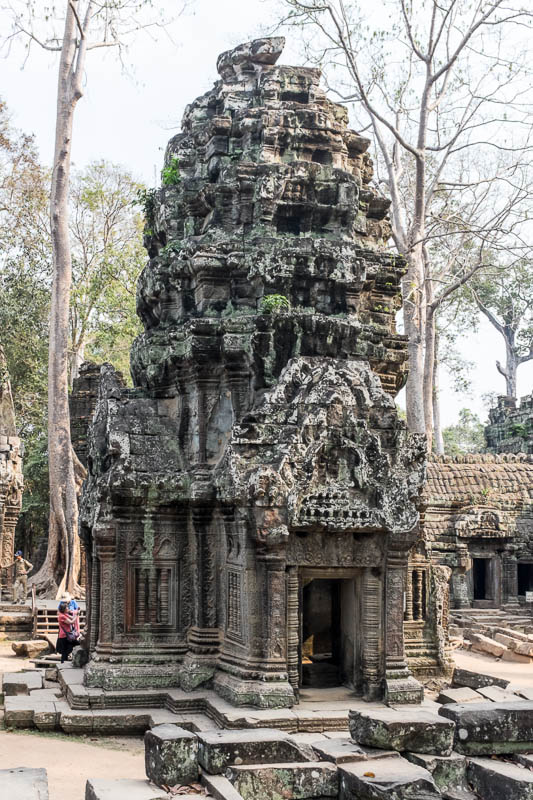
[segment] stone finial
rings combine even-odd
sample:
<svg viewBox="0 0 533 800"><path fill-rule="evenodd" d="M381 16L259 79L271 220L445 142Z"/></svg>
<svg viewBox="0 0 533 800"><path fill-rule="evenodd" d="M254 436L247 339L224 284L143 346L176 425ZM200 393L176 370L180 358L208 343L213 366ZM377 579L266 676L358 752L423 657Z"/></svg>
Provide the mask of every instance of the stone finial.
<svg viewBox="0 0 533 800"><path fill-rule="evenodd" d="M224 82L232 82L240 79L243 72L258 71L264 66L271 66L276 63L283 50L285 43L285 37L275 37L257 39L250 42L244 43L231 50L223 52L217 59L217 69Z"/></svg>
<svg viewBox="0 0 533 800"><path fill-rule="evenodd" d="M0 343L0 435L7 436L16 436L16 429L14 409L6 360L2 346Z"/></svg>

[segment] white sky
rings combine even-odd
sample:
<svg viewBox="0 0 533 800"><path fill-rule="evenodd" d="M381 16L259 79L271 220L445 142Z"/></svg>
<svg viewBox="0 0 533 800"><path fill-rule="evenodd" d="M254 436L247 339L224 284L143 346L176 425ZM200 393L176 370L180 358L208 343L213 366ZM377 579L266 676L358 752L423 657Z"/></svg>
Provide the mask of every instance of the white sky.
<svg viewBox="0 0 533 800"><path fill-rule="evenodd" d="M73 159L80 168L92 160L104 158L123 165L148 184L153 185L158 178L166 141L179 130L179 122L186 104L209 89L217 76L215 63L219 53L258 35L261 26L271 22L274 4L264 0L194 0L190 10L172 25L172 42L161 32L156 42L141 33L130 49L128 63L134 66L134 75L126 76L108 51L96 50L88 54L85 94L76 110L73 140ZM23 53L14 48L8 58L0 60L0 95L7 102L15 127L35 134L42 162L50 164L52 159L57 75L56 56L35 48L22 70ZM459 409L466 406L484 416L481 394L491 391L504 392L504 379L496 372L495 359L504 360L503 340L483 321L478 332L465 337L460 347L465 357L477 363L472 375L471 397L454 394L445 373L441 376L443 425L451 424L456 420ZM533 362L519 368L518 396L531 392L533 384ZM288 42L281 60L285 63L302 63L296 49ZM170 0L160 0L159 4L171 14L177 3ZM6 21L0 15L0 30L5 29Z"/></svg>

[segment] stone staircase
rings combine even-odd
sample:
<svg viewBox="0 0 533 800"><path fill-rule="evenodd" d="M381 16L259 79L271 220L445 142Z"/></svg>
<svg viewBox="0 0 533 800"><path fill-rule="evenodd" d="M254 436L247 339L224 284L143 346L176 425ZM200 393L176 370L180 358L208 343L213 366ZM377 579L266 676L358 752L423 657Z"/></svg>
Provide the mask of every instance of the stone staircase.
<svg viewBox="0 0 533 800"><path fill-rule="evenodd" d="M491 629L497 627L503 627L528 633L533 633L533 611L519 607L509 607L486 609L476 608L456 609L450 610L450 635L460 634L460 629L472 629L481 634L490 635Z"/></svg>

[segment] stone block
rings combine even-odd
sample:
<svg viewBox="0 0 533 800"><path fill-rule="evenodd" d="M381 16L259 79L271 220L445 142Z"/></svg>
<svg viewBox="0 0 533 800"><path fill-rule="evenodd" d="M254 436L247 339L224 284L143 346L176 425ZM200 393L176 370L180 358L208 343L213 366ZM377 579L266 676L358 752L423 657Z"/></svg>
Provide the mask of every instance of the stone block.
<svg viewBox="0 0 533 800"><path fill-rule="evenodd" d="M353 761L368 760L364 750L360 745L356 744L350 739L345 739L325 739L312 745L313 749L321 761L330 761L336 764L340 764Z"/></svg>
<svg viewBox="0 0 533 800"><path fill-rule="evenodd" d="M453 751L450 756L440 756L416 753L407 753L406 758L413 763L427 770L432 776L437 788L441 791L448 791L467 788L466 781L466 772L467 762L466 757Z"/></svg>
<svg viewBox="0 0 533 800"><path fill-rule="evenodd" d="M517 645L514 649L515 653L526 656L533 657L533 642L522 642Z"/></svg>
<svg viewBox="0 0 533 800"><path fill-rule="evenodd" d="M404 800L404 798L437 798L441 796L430 773L425 769L402 758L392 758L378 759L369 763L360 762L342 765L339 769L339 800L387 800Z"/></svg>
<svg viewBox="0 0 533 800"><path fill-rule="evenodd" d="M242 800L242 797L232 784L225 776L219 775L209 775L206 773L202 773L201 778L202 785L204 786L209 796L212 796L216 800Z"/></svg>
<svg viewBox="0 0 533 800"><path fill-rule="evenodd" d="M0 797L12 800L48 800L49 796L47 774L45 769L40 769L21 767L6 769L0 770Z"/></svg>
<svg viewBox="0 0 533 800"><path fill-rule="evenodd" d="M450 688L442 690L437 698L437 702L442 704L455 703L459 703L478 702L482 700L482 695L478 692L467 687L459 687L457 688Z"/></svg>
<svg viewBox="0 0 533 800"><path fill-rule="evenodd" d="M533 701L533 687L525 687L523 688L518 688L517 687L516 692L520 697L524 699Z"/></svg>
<svg viewBox="0 0 533 800"><path fill-rule="evenodd" d="M507 680L484 674L456 667L453 674L452 685L455 687L468 687L474 689L486 686L495 685L505 689L510 684Z"/></svg>
<svg viewBox="0 0 533 800"><path fill-rule="evenodd" d="M504 653L502 657L503 661L518 663L530 664L532 660L529 656L507 649Z"/></svg>
<svg viewBox="0 0 533 800"><path fill-rule="evenodd" d="M337 767L329 762L314 762L310 763L296 763L260 765L232 766L227 771L226 775L244 800L312 800L338 797L338 776Z"/></svg>
<svg viewBox="0 0 533 800"><path fill-rule="evenodd" d="M512 702L519 701L522 699L512 692L496 686L490 686L488 687L482 687L477 691L482 697L496 703L501 702ZM478 700L481 701L481 696Z"/></svg>
<svg viewBox="0 0 533 800"><path fill-rule="evenodd" d="M29 695L30 691L36 689L41 689L43 686L43 672L39 670L31 670L26 672L4 673L3 677L2 686L4 696L25 695Z"/></svg>
<svg viewBox="0 0 533 800"><path fill-rule="evenodd" d="M506 762L482 758L474 758L469 760L468 771L468 779L473 789L484 800L529 800L533 800L533 772L526 768Z"/></svg>
<svg viewBox="0 0 533 800"><path fill-rule="evenodd" d="M171 786L178 784L187 785L198 780L199 769L198 764L198 741L196 735L176 725L168 724L161 724L146 732L144 739L146 776L158 786L166 785Z"/></svg>
<svg viewBox="0 0 533 800"><path fill-rule="evenodd" d="M500 703L485 702L460 705L449 704L440 707L439 714L454 722L456 726L455 743L454 750L466 755L510 754L533 751L533 701L520 701Z"/></svg>
<svg viewBox="0 0 533 800"><path fill-rule="evenodd" d="M34 658L46 654L51 653L52 651L48 642L44 640L31 640L27 641L17 641L11 643L11 647L17 657L30 658Z"/></svg>
<svg viewBox="0 0 533 800"><path fill-rule="evenodd" d="M472 643L471 649L475 651L488 654L500 658L507 649L506 646L484 635L470 631L464 635L467 636Z"/></svg>
<svg viewBox="0 0 533 800"><path fill-rule="evenodd" d="M516 639L508 635L498 632L494 634L494 640L506 646L507 648L512 649L520 642Z"/></svg>
<svg viewBox="0 0 533 800"><path fill-rule="evenodd" d="M6 728L33 728L33 718L35 702L31 697L21 696L7 696L4 700L4 723Z"/></svg>
<svg viewBox="0 0 533 800"><path fill-rule="evenodd" d="M449 722L443 726L440 722L442 718L436 713L420 709L405 710L387 709L373 709L369 711L351 711L349 719L350 732L353 740L359 744L385 749L447 755L451 754L454 738L454 725Z"/></svg>
<svg viewBox="0 0 533 800"><path fill-rule="evenodd" d="M312 749L302 744L298 744L290 739L289 735L281 731L266 729L247 729L198 732L198 759L201 766L212 774L221 774L231 765L297 762L317 760Z"/></svg>
<svg viewBox="0 0 533 800"><path fill-rule="evenodd" d="M86 784L85 795L85 800L168 800L169 795L164 791L155 787L147 781L131 779L89 779ZM179 800L184 800L183 795L181 795Z"/></svg>

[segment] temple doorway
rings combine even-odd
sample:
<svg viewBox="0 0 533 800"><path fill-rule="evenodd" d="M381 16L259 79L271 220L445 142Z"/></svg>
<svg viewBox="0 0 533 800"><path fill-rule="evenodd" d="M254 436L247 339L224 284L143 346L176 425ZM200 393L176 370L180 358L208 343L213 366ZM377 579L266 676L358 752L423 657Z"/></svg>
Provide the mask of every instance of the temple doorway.
<svg viewBox="0 0 533 800"><path fill-rule="evenodd" d="M472 570L473 572L473 600L487 600L488 580L488 572L489 560L484 558L473 558Z"/></svg>
<svg viewBox="0 0 533 800"><path fill-rule="evenodd" d="M518 563L517 567L518 589L518 595L525 596L526 592L530 592L533 591L533 563Z"/></svg>
<svg viewBox="0 0 533 800"><path fill-rule="evenodd" d="M353 687L356 664L356 582L355 575L339 578L329 577L330 572L327 577L302 576L300 602L301 647L300 683L301 687L322 688L345 686Z"/></svg>

